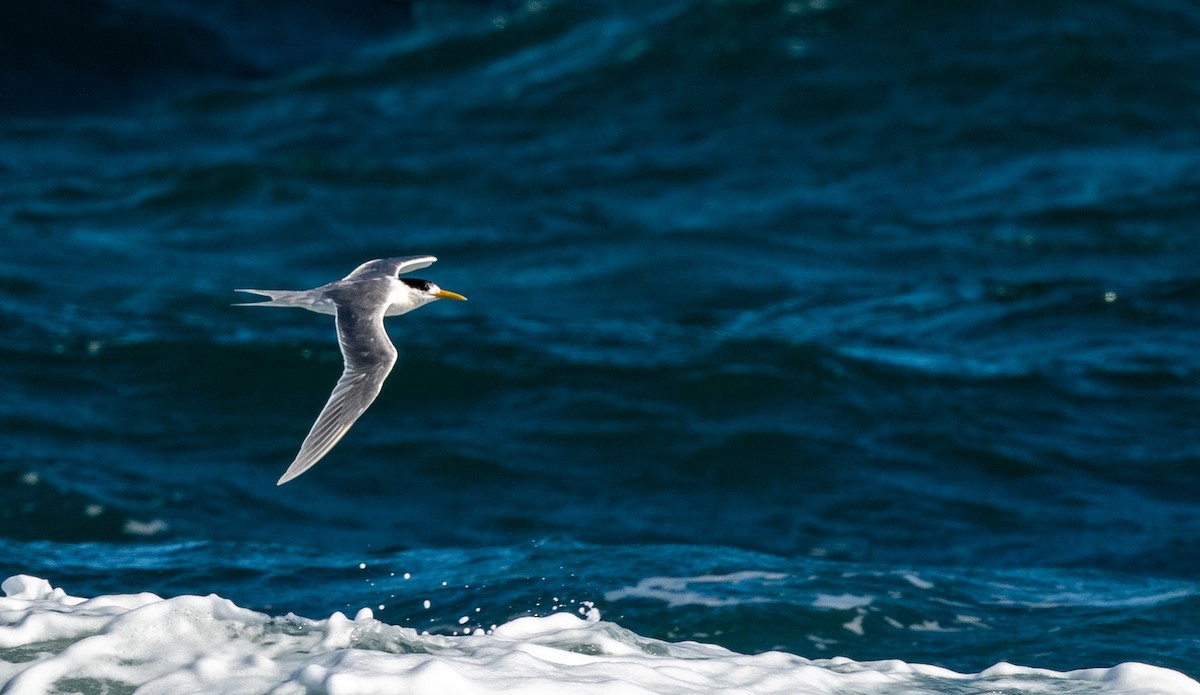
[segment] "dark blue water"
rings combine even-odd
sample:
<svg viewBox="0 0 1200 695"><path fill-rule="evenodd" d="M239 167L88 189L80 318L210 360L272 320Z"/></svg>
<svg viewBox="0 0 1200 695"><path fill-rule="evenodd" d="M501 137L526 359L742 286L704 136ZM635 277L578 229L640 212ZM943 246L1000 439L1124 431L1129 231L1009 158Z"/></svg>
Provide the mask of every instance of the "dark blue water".
<svg viewBox="0 0 1200 695"><path fill-rule="evenodd" d="M0 39L0 393L0 574L38 574L80 596L101 592L218 593L250 608L318 616L350 606L385 604L380 620L449 632L463 611L482 606L481 625L585 600L642 636L710 641L747 652L778 648L812 657L895 658L975 671L1001 660L1059 669L1142 661L1200 675L1200 350L1200 10L1185 2L1000 5L982 2L376 3L349 10L333 3L152 3L113 0L20 7ZM309 288L338 278L369 258L430 253L441 260L419 275L468 296L389 321L402 356L378 401L330 455L301 479L275 487L342 368L329 316L238 308L232 287ZM696 585L713 600L675 604L650 590L654 578L723 576L748 570L789 579ZM875 596L869 609L814 600L815 595ZM441 590L433 616L409 610ZM862 609L861 631L844 627Z"/></svg>

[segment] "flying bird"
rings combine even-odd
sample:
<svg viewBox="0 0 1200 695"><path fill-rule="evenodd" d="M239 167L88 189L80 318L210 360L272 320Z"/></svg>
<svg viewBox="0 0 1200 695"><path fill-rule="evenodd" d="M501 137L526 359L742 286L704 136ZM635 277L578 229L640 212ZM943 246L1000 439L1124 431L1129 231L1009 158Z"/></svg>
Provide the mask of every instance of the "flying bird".
<svg viewBox="0 0 1200 695"><path fill-rule="evenodd" d="M234 291L267 296L268 301L245 303L236 306L297 307L320 313L335 315L338 340L344 363L344 370L332 393L303 442L298 454L277 483L281 485L299 476L318 462L332 449L376 398L397 357L397 351L386 333L383 322L384 317L404 314L437 299L465 300L465 296L445 290L426 280L400 277L406 273L428 267L437 260L432 256L413 256L372 260L362 264L343 279L309 290L274 290L240 289Z"/></svg>

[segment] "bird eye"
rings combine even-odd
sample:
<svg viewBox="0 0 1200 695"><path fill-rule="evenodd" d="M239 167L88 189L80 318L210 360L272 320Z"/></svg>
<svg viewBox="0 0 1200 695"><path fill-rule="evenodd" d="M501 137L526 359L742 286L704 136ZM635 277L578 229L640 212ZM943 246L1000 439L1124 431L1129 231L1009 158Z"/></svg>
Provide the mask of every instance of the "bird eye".
<svg viewBox="0 0 1200 695"><path fill-rule="evenodd" d="M419 291L429 292L431 287L436 288L434 284L426 280L411 278L400 278L400 281L412 288ZM437 291L435 288L433 291Z"/></svg>

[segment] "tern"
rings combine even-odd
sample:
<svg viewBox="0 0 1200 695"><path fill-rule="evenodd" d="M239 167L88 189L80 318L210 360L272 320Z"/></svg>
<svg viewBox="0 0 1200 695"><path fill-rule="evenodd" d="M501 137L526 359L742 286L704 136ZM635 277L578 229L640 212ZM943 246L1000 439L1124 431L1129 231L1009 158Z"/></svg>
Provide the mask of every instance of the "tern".
<svg viewBox="0 0 1200 695"><path fill-rule="evenodd" d="M275 290L239 289L234 291L266 296L268 301L243 303L236 306L295 307L336 316L336 331L345 369L293 461L276 484L281 485L299 476L321 460L340 440L377 397L397 358L397 351L386 333L383 322L384 317L403 314L438 299L466 300L465 296L445 290L426 280L400 277L406 273L428 267L437 260L432 256L412 256L371 260L362 264L343 279L309 290Z"/></svg>

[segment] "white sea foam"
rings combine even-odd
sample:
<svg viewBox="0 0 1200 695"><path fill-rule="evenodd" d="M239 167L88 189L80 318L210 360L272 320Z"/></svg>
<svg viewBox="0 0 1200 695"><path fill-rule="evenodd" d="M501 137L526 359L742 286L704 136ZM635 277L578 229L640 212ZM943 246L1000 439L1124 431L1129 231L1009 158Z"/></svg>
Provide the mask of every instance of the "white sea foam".
<svg viewBox="0 0 1200 695"><path fill-rule="evenodd" d="M752 571L743 571L724 575L706 575L690 577L651 577L643 579L635 586L607 592L605 598L610 601L634 598L660 600L666 602L671 608L686 605L701 605L711 607L717 607L762 602L768 600L760 596L719 598L695 588L707 585L736 585L748 582L768 583L785 579L787 575L779 573Z"/></svg>
<svg viewBox="0 0 1200 695"><path fill-rule="evenodd" d="M874 598L868 595L859 596L859 595L844 594L838 595L818 594L813 602L813 606L817 608L826 608L838 610L850 610L868 606L873 602Z"/></svg>
<svg viewBox="0 0 1200 695"><path fill-rule="evenodd" d="M6 695L135 690L138 695L204 693L298 695L312 691L340 695L379 693L616 693L620 694L771 693L818 695L845 693L896 695L976 692L1153 695L1200 695L1200 683L1174 671L1131 662L1109 668L1059 672L1000 664L974 675L900 661L856 662L843 658L812 660L778 651L744 656L714 645L691 642L672 643L645 638L589 612L588 620L569 613L515 619L490 631L461 636L429 635L379 622L369 609L360 610L353 621L339 612L322 621L293 616L272 617L239 607L217 595L162 598L148 593L74 598L43 579L20 575L4 581L0 608L0 687Z"/></svg>

